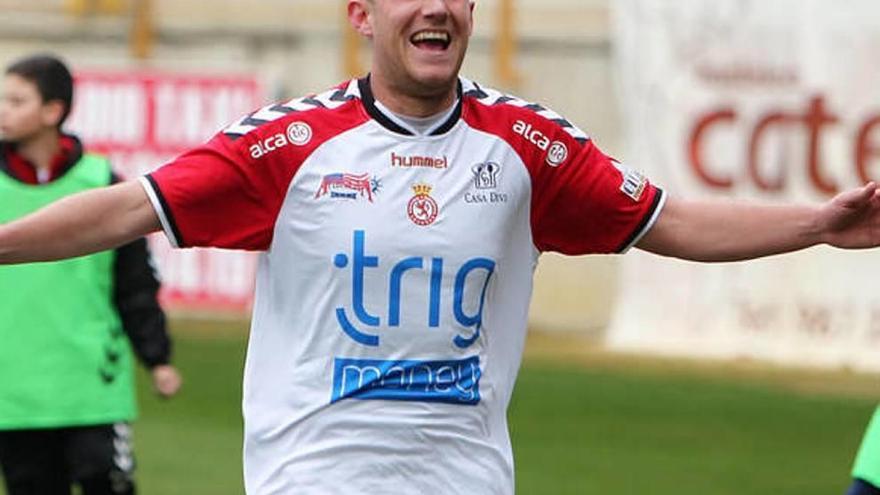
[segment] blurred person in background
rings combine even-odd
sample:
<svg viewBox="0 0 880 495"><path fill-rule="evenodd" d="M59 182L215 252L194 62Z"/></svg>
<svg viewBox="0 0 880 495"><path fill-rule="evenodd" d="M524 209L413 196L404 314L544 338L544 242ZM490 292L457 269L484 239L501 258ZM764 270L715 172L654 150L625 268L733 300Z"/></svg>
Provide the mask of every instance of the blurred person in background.
<svg viewBox="0 0 880 495"><path fill-rule="evenodd" d="M177 247L210 246L261 251L243 391L245 486L249 494L407 493L510 494L514 492L514 467L506 416L524 345L533 270L542 251L578 254L624 252L633 246L665 256L702 261L736 261L789 252L824 243L846 249L880 246L880 198L875 183L844 192L821 205L763 205L691 201L669 196L640 174L605 155L587 135L555 112L458 77L473 28L473 0L347 0L351 26L373 42L371 73L328 91L266 107L234 123L207 142L143 178L64 199L24 219L0 227L0 264L63 258L112 247L161 228Z"/></svg>
<svg viewBox="0 0 880 495"><path fill-rule="evenodd" d="M880 407L878 407L866 430L852 470L853 482L846 495L880 495Z"/></svg>
<svg viewBox="0 0 880 495"><path fill-rule="evenodd" d="M164 314L157 301L159 285L144 237L112 250L64 261L0 267L0 441L0 463L9 495L69 495L73 485L80 485L82 495L135 494L131 430L129 425L136 413L130 341L142 363L149 368L156 391L163 397L172 397L181 385L180 375L170 363L171 347ZM119 182L106 158L85 153L78 137L62 132L62 126L72 107L73 81L67 66L51 55L35 55L15 61L4 71L0 101L0 222L10 222L64 196Z"/></svg>

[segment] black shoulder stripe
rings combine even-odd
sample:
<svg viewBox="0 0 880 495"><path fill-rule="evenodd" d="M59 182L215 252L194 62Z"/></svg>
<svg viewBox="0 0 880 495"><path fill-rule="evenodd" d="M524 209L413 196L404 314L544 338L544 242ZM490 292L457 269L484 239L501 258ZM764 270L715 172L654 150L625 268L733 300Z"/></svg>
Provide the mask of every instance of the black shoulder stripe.
<svg viewBox="0 0 880 495"><path fill-rule="evenodd" d="M316 99L315 98L314 96L310 96L302 99L303 103L312 105L318 108L326 108L326 105L322 102Z"/></svg>
<svg viewBox="0 0 880 495"><path fill-rule="evenodd" d="M550 121L561 127L565 128L569 127L573 127L573 124L567 120L563 118L559 118L561 119L553 119Z"/></svg>
<svg viewBox="0 0 880 495"><path fill-rule="evenodd" d="M255 127L259 127L268 123L270 121L249 117L240 122L244 125L252 126Z"/></svg>
<svg viewBox="0 0 880 495"><path fill-rule="evenodd" d="M478 99L484 99L489 97L489 94L484 91L477 83L474 83L474 88L470 90L463 95L466 97L470 97Z"/></svg>
<svg viewBox="0 0 880 495"><path fill-rule="evenodd" d="M328 99L335 102L345 102L355 98L355 95L346 95L346 89L339 89L333 93Z"/></svg>
<svg viewBox="0 0 880 495"><path fill-rule="evenodd" d="M283 113L286 114L295 112L295 110L289 107L283 105L277 104L270 108L270 111Z"/></svg>
<svg viewBox="0 0 880 495"><path fill-rule="evenodd" d="M336 88L318 95L312 95L298 100L294 100L281 104L273 104L251 113L225 128L222 133L234 141L262 126L290 114L308 111L314 109L334 109L351 100L357 96L346 94L347 90L343 88ZM259 114L261 118L254 118Z"/></svg>
<svg viewBox="0 0 880 495"><path fill-rule="evenodd" d="M487 90L482 88L472 81L471 84L465 96L472 96L485 105L489 106L493 106L509 104L514 107L526 110L554 124L563 130L575 140L578 144L583 145L589 142L590 138L581 130L570 121L544 106L537 103L528 102L516 97L510 95L504 94L492 89Z"/></svg>

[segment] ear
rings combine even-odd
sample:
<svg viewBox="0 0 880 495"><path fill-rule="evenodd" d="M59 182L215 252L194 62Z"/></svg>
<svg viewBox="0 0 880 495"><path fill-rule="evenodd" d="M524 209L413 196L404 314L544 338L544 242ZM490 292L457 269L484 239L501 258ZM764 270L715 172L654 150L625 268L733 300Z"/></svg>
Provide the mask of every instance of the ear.
<svg viewBox="0 0 880 495"><path fill-rule="evenodd" d="M474 22L474 10L476 5L476 1L474 0L469 1L470 19L469 36L473 34Z"/></svg>
<svg viewBox="0 0 880 495"><path fill-rule="evenodd" d="M65 104L59 100L51 100L42 104L41 113L41 123L47 127L57 127L60 123L65 110Z"/></svg>
<svg viewBox="0 0 880 495"><path fill-rule="evenodd" d="M348 18L351 25L358 33L368 38L372 38L373 34L372 25L372 20L370 0L349 0L347 6Z"/></svg>

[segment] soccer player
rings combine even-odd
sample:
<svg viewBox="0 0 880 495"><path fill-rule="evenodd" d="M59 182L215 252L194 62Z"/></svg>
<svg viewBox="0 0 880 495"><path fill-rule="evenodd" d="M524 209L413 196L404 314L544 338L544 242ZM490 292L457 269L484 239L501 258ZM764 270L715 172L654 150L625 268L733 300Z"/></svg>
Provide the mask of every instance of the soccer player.
<svg viewBox="0 0 880 495"><path fill-rule="evenodd" d="M878 407L866 431L852 471L853 483L846 495L880 495L880 407Z"/></svg>
<svg viewBox="0 0 880 495"><path fill-rule="evenodd" d="M458 76L473 28L474 2L467 0L348 0L348 17L355 29L373 42L371 73L323 93L267 106L230 125L208 142L139 180L68 198L18 222L0 226L0 263L62 258L109 247L161 228L175 246L213 246L261 251L244 383L245 483L249 494L404 493L512 494L515 474L505 415L523 351L533 270L542 251L576 254L624 252L633 246L666 256L705 261L732 261L783 253L823 243L846 248L866 248L880 245L880 198L875 183L845 192L824 204L767 206L686 201L666 194L640 175L605 155L585 133L549 109L501 93Z"/></svg>
<svg viewBox="0 0 880 495"><path fill-rule="evenodd" d="M84 495L134 494L134 465L129 424L135 413L130 341L144 365L150 368L156 390L163 396L173 396L181 384L179 374L169 363L170 347L164 315L156 299L159 284L151 266L145 238L133 240L117 249L61 262L0 267L0 417L0 461L8 495L69 495L73 484L79 485ZM60 130L71 108L74 81L65 65L54 57L40 55L23 58L5 69L0 106L0 222L8 222L67 195L117 182L106 159L84 153L79 139ZM64 242L60 237L50 242Z"/></svg>

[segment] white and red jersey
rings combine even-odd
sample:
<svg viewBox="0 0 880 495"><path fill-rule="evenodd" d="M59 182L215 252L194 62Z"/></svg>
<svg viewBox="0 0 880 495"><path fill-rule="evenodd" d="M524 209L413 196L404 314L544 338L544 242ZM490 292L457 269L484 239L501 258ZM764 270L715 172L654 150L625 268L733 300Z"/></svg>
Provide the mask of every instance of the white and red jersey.
<svg viewBox="0 0 880 495"><path fill-rule="evenodd" d="M585 134L551 111L461 79L456 110L431 135L416 135L376 108L367 80L354 80L325 93L261 109L224 130L203 147L190 151L142 180L171 242L179 246L211 246L262 251L258 267L255 304L244 379L245 479L250 494L514 493L514 470L505 414L521 360L534 268L541 251L573 254L622 252L636 242L655 221L665 198L660 190L604 155Z"/></svg>

